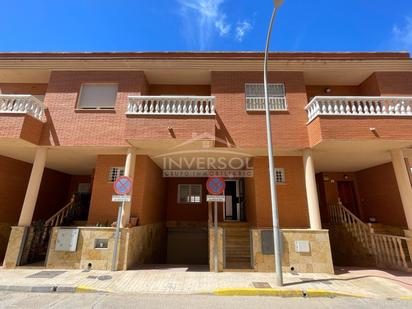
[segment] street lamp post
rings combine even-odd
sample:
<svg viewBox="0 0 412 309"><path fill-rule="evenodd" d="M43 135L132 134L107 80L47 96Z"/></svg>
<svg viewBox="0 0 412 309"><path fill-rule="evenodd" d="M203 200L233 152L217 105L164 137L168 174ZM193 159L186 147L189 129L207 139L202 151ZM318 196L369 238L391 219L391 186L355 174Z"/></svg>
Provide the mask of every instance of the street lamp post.
<svg viewBox="0 0 412 309"><path fill-rule="evenodd" d="M284 0L274 0L274 7L271 18L267 35L264 59L264 87L265 101L266 123L267 134L268 154L269 168L270 186L271 198L272 216L273 226L274 248L275 261L276 279L276 283L279 287L283 285L283 280L281 260L282 256L281 247L281 237L280 233L277 202L274 165L274 157L272 142L272 138L270 118L270 113L268 95L267 70L268 55L272 28L278 8L280 7Z"/></svg>

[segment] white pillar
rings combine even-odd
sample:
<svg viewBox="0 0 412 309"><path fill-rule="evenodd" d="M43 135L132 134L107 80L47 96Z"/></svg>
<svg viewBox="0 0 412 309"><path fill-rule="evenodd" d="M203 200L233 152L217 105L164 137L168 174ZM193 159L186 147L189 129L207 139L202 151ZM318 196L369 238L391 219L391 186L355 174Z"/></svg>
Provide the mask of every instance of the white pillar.
<svg viewBox="0 0 412 309"><path fill-rule="evenodd" d="M36 152L27 189L26 192L22 208L18 224L20 226L30 226L35 208L44 170L47 156L47 148L38 148Z"/></svg>
<svg viewBox="0 0 412 309"><path fill-rule="evenodd" d="M135 169L136 153L134 148L129 148L127 152L127 154L125 164L125 170L124 175L129 177L133 180ZM130 219L131 207L131 202L127 202L124 204L124 208L122 214L121 227L126 227L128 224ZM132 193L131 191L130 196Z"/></svg>
<svg viewBox="0 0 412 309"><path fill-rule="evenodd" d="M405 215L409 230L412 230L412 188L404 158L403 152L400 148L396 150L392 150L391 153L392 162L396 178L401 199Z"/></svg>
<svg viewBox="0 0 412 309"><path fill-rule="evenodd" d="M312 150L306 149L303 153L303 158L305 179L308 208L310 227L312 229L322 229L320 215L318 198L316 182L314 164L312 154Z"/></svg>

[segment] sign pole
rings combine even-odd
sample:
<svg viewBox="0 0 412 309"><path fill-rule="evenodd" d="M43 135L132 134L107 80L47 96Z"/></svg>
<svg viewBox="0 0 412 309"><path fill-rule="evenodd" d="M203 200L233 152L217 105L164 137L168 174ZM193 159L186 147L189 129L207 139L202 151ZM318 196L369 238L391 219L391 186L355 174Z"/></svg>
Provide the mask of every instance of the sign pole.
<svg viewBox="0 0 412 309"><path fill-rule="evenodd" d="M214 270L217 274L218 270L218 210L217 203L215 200L214 205Z"/></svg>
<svg viewBox="0 0 412 309"><path fill-rule="evenodd" d="M123 201L120 205L118 211L118 215L117 219L115 236L114 243L114 248L112 260L112 271L116 271L117 265L117 257L119 240L120 236L120 232L121 218L125 202Z"/></svg>

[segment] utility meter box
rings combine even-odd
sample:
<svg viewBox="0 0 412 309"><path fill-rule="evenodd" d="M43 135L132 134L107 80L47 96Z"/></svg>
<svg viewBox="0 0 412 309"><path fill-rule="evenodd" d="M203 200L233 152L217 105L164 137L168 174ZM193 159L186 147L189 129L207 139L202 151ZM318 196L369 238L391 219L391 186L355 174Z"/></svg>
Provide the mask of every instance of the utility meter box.
<svg viewBox="0 0 412 309"><path fill-rule="evenodd" d="M300 253L309 253L310 251L310 244L308 240L296 240L295 243L295 252Z"/></svg>
<svg viewBox="0 0 412 309"><path fill-rule="evenodd" d="M75 228L76 229L70 228L60 228L57 232L57 237L55 247L55 251L75 252L77 248L77 245L79 233L79 229Z"/></svg>

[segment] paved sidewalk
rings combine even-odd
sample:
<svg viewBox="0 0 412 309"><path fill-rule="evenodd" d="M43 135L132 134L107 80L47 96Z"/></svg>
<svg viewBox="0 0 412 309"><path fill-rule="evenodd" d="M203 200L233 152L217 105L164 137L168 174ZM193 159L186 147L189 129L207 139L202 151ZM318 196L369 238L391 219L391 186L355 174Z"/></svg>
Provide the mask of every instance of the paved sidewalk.
<svg viewBox="0 0 412 309"><path fill-rule="evenodd" d="M226 272L217 274L202 270L188 271L187 267L170 267L113 272L107 271L58 270L21 268L13 270L0 269L0 291L13 290L11 291L64 292L97 291L119 293L145 293L168 294L194 294L213 293L217 295L255 295L262 291L271 291L267 288L275 288L275 275L271 273L241 272ZM337 275L319 274L284 274L285 285L280 291L312 291L312 296L334 296L334 293L342 293L360 297L383 298L412 299L412 286L408 285L412 277L408 274L402 273L402 277L391 275L386 277L379 273L363 273L347 270L341 270L341 274ZM224 293L231 290L233 293ZM236 294L242 291L247 293Z"/></svg>

